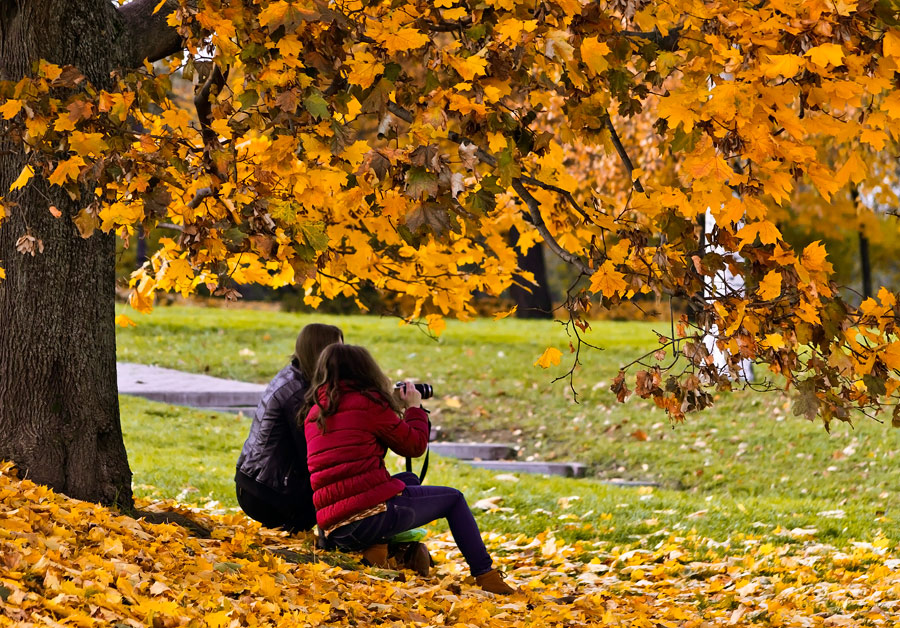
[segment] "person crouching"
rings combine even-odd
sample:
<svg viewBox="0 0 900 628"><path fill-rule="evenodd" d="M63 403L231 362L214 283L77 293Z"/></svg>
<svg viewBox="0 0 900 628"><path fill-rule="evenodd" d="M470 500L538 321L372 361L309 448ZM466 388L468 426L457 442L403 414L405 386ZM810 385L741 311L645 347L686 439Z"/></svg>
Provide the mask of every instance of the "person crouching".
<svg viewBox="0 0 900 628"><path fill-rule="evenodd" d="M405 474L392 477L386 469L384 458L388 448L401 456L418 457L426 451L429 435L427 413L420 407L421 395L411 384L401 387L395 397L389 380L366 349L359 346L335 344L324 349L318 361L306 399L305 431L308 463L318 526L330 540L345 551L361 551L369 564L385 565L387 561L387 541L397 533L446 517L453 537L480 587L495 594L511 594L514 590L503 581L501 573L493 567L474 518L461 492L450 487L422 486Z"/></svg>

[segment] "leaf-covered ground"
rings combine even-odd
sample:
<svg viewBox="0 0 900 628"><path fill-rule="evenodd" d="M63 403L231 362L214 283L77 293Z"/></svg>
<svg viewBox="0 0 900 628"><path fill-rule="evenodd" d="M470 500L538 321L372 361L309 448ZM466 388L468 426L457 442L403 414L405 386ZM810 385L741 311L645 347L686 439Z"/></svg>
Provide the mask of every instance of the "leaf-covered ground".
<svg viewBox="0 0 900 628"><path fill-rule="evenodd" d="M220 515L161 502L140 504L145 510L178 510L211 531L210 538L194 537L179 525L147 523L89 503L73 500L17 478L10 464L0 465L0 626L207 626L216 628L264 625L321 626L697 626L730 625L793 626L891 625L900 620L900 560L896 546L883 539L839 549L815 542L773 544L748 536L722 545L698 536L660 538L650 547L578 542L567 545L547 532L534 537L487 534L486 544L521 592L509 598L494 597L471 585L458 552L447 534L433 535L428 542L438 564L433 576L424 579L408 572L363 569L344 554L315 554L309 534L292 537L261 528L240 515Z"/></svg>

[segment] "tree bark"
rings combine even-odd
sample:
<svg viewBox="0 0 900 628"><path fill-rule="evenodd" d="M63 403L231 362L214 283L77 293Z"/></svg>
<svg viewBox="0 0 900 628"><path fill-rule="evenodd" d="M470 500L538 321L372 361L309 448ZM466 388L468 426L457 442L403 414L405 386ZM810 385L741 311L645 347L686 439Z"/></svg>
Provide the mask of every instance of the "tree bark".
<svg viewBox="0 0 900 628"><path fill-rule="evenodd" d="M517 305L516 317L526 319L549 319L553 317L552 310L552 302L548 287L547 276L543 250L539 244L535 244L525 253L518 253L518 264L521 269L530 273L534 276L535 282L530 284L530 290L515 284L510 288L510 293ZM508 236L510 244L514 246L518 242L519 234L514 226L509 232ZM529 283L519 276L517 280L523 283Z"/></svg>
<svg viewBox="0 0 900 628"><path fill-rule="evenodd" d="M8 216L0 228L0 264L6 269L6 279L0 283L0 459L13 459L22 475L73 497L131 508L132 504L131 477L121 432L116 381L114 307L115 267L115 235L97 232L87 239L81 238L73 220L84 204L36 174L25 188L5 194ZM17 80L31 73L33 62L41 58L60 65L75 65L97 87L112 88L110 72L127 60L126 31L110 0L0 0L0 79ZM0 129L0 188L4 193L26 164L22 144ZM29 234L43 245L43 252L18 253L17 240ZM53 205L63 214L56 219L48 209Z"/></svg>

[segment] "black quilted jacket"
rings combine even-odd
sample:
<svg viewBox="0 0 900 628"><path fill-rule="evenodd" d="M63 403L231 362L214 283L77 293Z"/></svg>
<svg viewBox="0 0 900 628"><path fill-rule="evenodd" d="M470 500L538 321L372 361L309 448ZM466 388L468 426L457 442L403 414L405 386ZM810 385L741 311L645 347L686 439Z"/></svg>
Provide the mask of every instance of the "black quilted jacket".
<svg viewBox="0 0 900 628"><path fill-rule="evenodd" d="M292 363L282 369L267 387L257 409L237 463L236 482L245 489L263 498L280 497L309 500L309 506L312 511L312 492L307 464L307 446L302 426L297 422L297 413L302 405L308 384L295 359Z"/></svg>

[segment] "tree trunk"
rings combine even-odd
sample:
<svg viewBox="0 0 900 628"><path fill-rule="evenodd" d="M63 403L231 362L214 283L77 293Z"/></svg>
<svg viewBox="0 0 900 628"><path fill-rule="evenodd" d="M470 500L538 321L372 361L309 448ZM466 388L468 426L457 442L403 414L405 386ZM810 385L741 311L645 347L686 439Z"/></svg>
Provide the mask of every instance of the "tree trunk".
<svg viewBox="0 0 900 628"><path fill-rule="evenodd" d="M863 230L858 231L859 250L861 267L862 289L863 300L872 297L873 290L872 286L871 263L870 258L869 241Z"/></svg>
<svg viewBox="0 0 900 628"><path fill-rule="evenodd" d="M549 319L553 318L552 309L552 300L549 292L545 262L542 247L538 244L534 244L526 253L518 253L518 265L522 270L532 273L536 283L530 283L530 290L515 284L510 288L510 292L517 305L516 317L526 319ZM514 226L509 232L508 238L511 245L515 246L520 235ZM522 283L529 283L520 277L516 278Z"/></svg>
<svg viewBox="0 0 900 628"><path fill-rule="evenodd" d="M13 459L22 475L73 497L131 508L132 504L131 479L120 426L116 379L114 310L115 236L98 232L83 240L72 221L84 204L36 175L25 188L5 195L8 216L0 228L0 263L8 275L0 284L0 459ZM31 73L33 61L42 58L60 65L76 65L96 87L111 87L110 71L123 59L123 34L118 15L110 0L0 0L0 79L16 80ZM3 132L0 141L0 191L5 192L22 170L26 159L20 142ZM43 252L21 254L16 248L19 237L30 235L43 245ZM63 214L56 219L48 209L53 205Z"/></svg>

